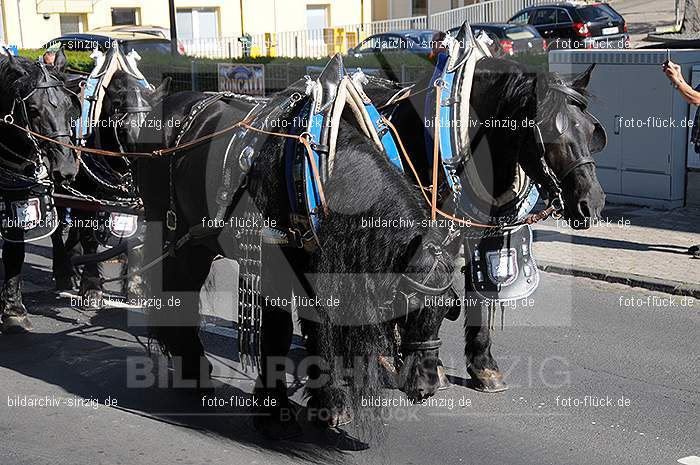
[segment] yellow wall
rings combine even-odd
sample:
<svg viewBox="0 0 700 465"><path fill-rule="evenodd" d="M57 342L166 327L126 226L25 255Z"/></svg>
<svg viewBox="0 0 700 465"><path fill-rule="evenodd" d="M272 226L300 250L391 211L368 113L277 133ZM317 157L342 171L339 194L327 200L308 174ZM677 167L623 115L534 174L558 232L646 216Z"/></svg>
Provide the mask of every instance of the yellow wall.
<svg viewBox="0 0 700 465"><path fill-rule="evenodd" d="M411 0L373 0L374 5L372 19L374 21L405 18L412 16ZM451 0L430 0L430 12L434 14L452 9L452 4ZM477 0L463 0L459 5L469 5L477 2Z"/></svg>
<svg viewBox="0 0 700 465"><path fill-rule="evenodd" d="M111 8L119 7L140 8L141 24L169 27L169 17L167 0L66 0L39 0L39 6L37 10L37 0L19 0L21 13L18 13L17 0L0 0L3 6L4 28L7 42L25 48L38 47L60 35L60 20L58 12L50 15L46 20L40 11L64 11L65 4L71 13L84 13L88 30L111 25ZM365 22L372 21L372 0L289 0L243 0L245 32L253 34L303 30L307 28L306 9L307 5L329 5L330 15L330 26L338 26L361 23L360 4L364 2ZM241 33L241 25L239 0L176 0L176 8L208 7L219 8L219 35L223 37L238 37Z"/></svg>

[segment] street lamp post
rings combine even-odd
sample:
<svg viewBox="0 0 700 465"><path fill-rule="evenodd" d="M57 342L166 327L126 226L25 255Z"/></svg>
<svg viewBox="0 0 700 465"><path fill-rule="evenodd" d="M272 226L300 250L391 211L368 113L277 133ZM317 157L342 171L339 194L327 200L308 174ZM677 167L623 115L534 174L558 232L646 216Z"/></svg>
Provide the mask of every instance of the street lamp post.
<svg viewBox="0 0 700 465"><path fill-rule="evenodd" d="M178 44L176 19L176 15L175 0L169 0L170 29L171 39L171 54L175 56L179 55Z"/></svg>

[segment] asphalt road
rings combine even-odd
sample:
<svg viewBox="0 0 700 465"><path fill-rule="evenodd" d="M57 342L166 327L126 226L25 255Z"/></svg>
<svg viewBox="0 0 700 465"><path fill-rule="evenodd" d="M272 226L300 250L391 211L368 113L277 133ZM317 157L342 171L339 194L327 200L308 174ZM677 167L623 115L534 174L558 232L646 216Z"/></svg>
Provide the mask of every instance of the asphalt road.
<svg viewBox="0 0 700 465"><path fill-rule="evenodd" d="M151 360L145 356L146 338L137 313L115 309L91 313L70 308L70 301L48 292L47 258L31 256L27 302L34 314L35 333L23 336L0 336L0 465L196 464L277 464L296 463L540 465L549 464L673 464L685 457L700 456L699 385L698 381L700 301L690 307L681 298L583 279L546 274L531 307L506 310L503 330L497 316L494 351L511 389L501 394L482 394L466 387L461 322L445 322L441 355L455 385L433 398L434 405L390 409L382 419L380 437L368 447L352 438L357 434L350 425L345 434L323 432L305 422L303 436L295 441L267 441L254 432L244 407L199 408L200 400L180 395L167 388L145 387L138 366ZM214 377L222 383L215 396L221 399L249 400L253 373L241 371L226 331L206 332L206 346L215 365ZM40 408L20 405L31 399L49 404ZM294 399L303 403L298 385L293 385ZM400 393L388 391L384 395L401 399Z"/></svg>

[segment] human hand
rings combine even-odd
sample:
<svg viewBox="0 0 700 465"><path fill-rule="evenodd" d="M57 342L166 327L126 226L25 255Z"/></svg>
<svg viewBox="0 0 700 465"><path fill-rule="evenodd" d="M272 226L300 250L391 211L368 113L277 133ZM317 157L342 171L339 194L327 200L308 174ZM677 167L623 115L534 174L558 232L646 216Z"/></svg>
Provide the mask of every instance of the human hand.
<svg viewBox="0 0 700 465"><path fill-rule="evenodd" d="M678 85L683 82L682 70L680 65L676 64L669 60L663 64L663 70L666 75L674 84Z"/></svg>

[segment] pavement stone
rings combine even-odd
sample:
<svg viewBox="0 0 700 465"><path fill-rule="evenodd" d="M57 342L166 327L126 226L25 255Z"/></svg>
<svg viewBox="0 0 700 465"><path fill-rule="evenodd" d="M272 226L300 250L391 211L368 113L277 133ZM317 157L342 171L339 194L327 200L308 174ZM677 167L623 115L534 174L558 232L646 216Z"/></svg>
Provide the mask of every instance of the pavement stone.
<svg viewBox="0 0 700 465"><path fill-rule="evenodd" d="M686 252L689 246L700 243L700 207L691 207L668 211L663 211L646 208L619 206L613 206L603 211L603 220L587 230L574 230L562 221L551 219L536 225L534 229L535 240L534 253L537 260L548 271L589 277L612 282L618 282L683 295L698 295L700 291L700 260L694 259Z"/></svg>

